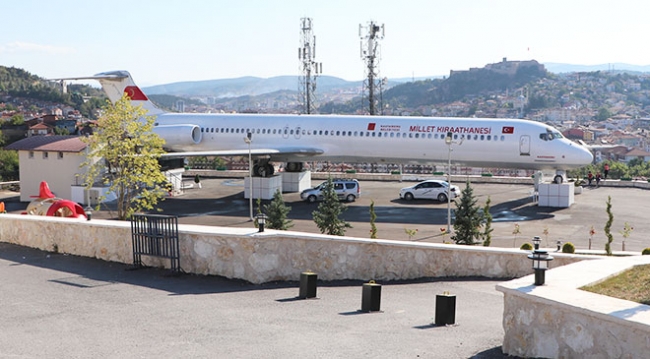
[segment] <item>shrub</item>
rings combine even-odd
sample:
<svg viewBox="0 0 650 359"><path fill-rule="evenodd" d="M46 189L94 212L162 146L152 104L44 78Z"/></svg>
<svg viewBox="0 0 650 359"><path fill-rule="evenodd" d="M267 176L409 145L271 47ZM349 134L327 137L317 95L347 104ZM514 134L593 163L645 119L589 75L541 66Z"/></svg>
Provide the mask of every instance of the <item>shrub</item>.
<svg viewBox="0 0 650 359"><path fill-rule="evenodd" d="M650 248L646 248L642 250L642 255L650 255Z"/></svg>
<svg viewBox="0 0 650 359"><path fill-rule="evenodd" d="M575 246L570 242L566 242L562 247L562 253L575 253Z"/></svg>
<svg viewBox="0 0 650 359"><path fill-rule="evenodd" d="M525 243L523 243L520 247L521 250L532 250L533 248L532 244L531 244L527 242Z"/></svg>

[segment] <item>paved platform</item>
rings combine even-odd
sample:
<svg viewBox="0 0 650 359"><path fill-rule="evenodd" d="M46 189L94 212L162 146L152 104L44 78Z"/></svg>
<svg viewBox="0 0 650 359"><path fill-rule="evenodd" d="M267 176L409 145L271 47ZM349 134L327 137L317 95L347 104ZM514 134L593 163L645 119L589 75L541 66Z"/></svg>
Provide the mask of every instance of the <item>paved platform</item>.
<svg viewBox="0 0 650 359"><path fill-rule="evenodd" d="M496 281L476 280L449 281L440 279L403 283L382 283L381 312L361 313L362 282L318 282L317 299L298 300L299 282L289 282L255 285L221 278L190 275L169 276L167 271L155 269L129 270L129 266L86 258L43 252L0 242L0 318L0 357L37 358L311 358L501 358L503 297L495 289ZM435 296L446 291L457 296L455 325L434 326Z"/></svg>

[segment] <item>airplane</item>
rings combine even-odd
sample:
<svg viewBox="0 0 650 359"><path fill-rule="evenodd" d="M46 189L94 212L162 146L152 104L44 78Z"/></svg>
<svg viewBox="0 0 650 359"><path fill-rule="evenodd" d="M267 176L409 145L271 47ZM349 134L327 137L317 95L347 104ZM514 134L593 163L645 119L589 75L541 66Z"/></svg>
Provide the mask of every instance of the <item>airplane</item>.
<svg viewBox="0 0 650 359"><path fill-rule="evenodd" d="M109 99L114 103L126 92L135 106L142 106L155 120L154 132L166 141L163 148L168 152L163 157L220 156L251 156L255 158L254 174L263 178L274 174L273 162L284 162L286 172L302 172L304 161L326 161L356 163L390 163L445 164L450 161L472 167L491 167L557 171L553 181L560 184L566 177L566 170L591 164L594 156L587 148L564 137L557 129L539 122L521 119L418 117L346 115L321 115L182 113L166 112L155 106L135 83L128 71L110 71L87 77L66 78L57 80L98 80Z"/></svg>

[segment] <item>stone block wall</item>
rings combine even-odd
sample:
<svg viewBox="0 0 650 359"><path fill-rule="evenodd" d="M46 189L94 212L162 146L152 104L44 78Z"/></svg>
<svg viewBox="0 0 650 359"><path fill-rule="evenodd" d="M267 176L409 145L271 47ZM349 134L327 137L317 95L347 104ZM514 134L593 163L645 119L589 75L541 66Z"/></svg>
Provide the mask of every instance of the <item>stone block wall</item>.
<svg viewBox="0 0 650 359"><path fill-rule="evenodd" d="M298 232L268 230L259 234L256 229L187 225L179 225L180 261L182 271L196 274L215 275L257 283L299 280L300 273L307 270L317 272L320 280L404 280L431 277L467 277L514 278L532 273L531 262L527 257L528 252L517 249L474 247L446 244L416 243L400 241L331 236ZM0 218L0 241L46 250L129 264L133 263L130 222L103 220L87 221L63 218L2 214ZM590 256L554 254L553 267L582 260ZM169 267L169 260L143 256L144 265Z"/></svg>

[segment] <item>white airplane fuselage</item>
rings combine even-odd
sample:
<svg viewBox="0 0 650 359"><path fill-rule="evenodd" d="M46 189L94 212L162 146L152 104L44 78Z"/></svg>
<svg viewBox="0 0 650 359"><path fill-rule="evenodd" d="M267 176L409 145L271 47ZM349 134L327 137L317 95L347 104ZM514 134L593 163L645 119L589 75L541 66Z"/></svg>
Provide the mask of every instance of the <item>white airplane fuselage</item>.
<svg viewBox="0 0 650 359"><path fill-rule="evenodd" d="M209 156L253 156L259 161L260 175L273 173L268 161L293 164L308 161L403 163L447 163L450 158L453 163L468 166L547 170L554 169L559 174L568 169L584 166L592 162L593 156L588 149L563 137L557 129L539 122L513 119L409 117L383 116L323 115L221 114L170 113L158 109L137 86L127 71L111 71L88 77L70 78L66 80L97 79L111 101L116 102L126 93L134 106L142 106L155 120L154 132L164 139L168 157ZM452 144L447 144L445 139L450 131L453 137ZM302 166L288 166L286 170L299 170Z"/></svg>
<svg viewBox="0 0 650 359"><path fill-rule="evenodd" d="M246 154L249 145L243 139L251 132L251 151L267 149L278 149L279 153L268 153L271 161L288 162L315 161L402 163L448 163L450 146L444 141L448 132L452 132L451 159L454 164L461 163L468 166L532 169L559 169L564 170L588 165L593 159L592 154L584 147L561 136L557 130L542 123L524 120L506 119L448 118L328 115L210 114L164 113L157 116L156 124L160 126L183 124L192 124L198 126L201 132L200 141L171 144L165 149L175 152L232 151Z"/></svg>

